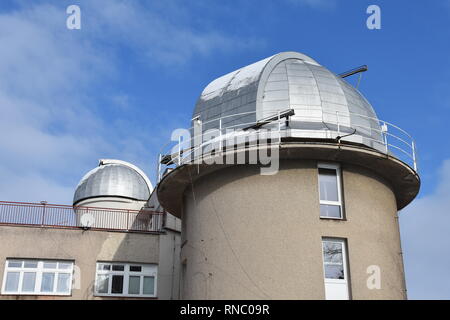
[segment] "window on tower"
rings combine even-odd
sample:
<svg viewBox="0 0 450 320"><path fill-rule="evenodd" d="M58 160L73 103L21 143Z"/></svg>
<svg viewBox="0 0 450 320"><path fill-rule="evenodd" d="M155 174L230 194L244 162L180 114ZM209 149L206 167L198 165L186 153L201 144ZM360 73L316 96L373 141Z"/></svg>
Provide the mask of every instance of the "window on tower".
<svg viewBox="0 0 450 320"><path fill-rule="evenodd" d="M346 300L350 298L349 293L349 286L347 264L347 248L345 239L331 238L323 238L322 241L323 266L324 270L325 296L327 300Z"/></svg>
<svg viewBox="0 0 450 320"><path fill-rule="evenodd" d="M323 218L338 219L342 219L343 217L342 192L341 187L341 171L339 165L336 164L320 163L318 165L319 186L320 204L320 217Z"/></svg>

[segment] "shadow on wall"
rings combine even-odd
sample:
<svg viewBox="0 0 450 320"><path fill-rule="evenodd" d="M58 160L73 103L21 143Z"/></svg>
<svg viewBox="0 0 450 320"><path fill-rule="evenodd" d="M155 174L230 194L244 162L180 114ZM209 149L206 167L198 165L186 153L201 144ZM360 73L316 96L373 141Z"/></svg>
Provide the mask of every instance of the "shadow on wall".
<svg viewBox="0 0 450 320"><path fill-rule="evenodd" d="M143 264L157 265L157 274L155 283L156 293L156 298L161 299L178 299L179 292L178 288L179 258L180 234L166 229L162 234L134 233L133 232L125 233L112 256L112 262L117 262ZM149 220L141 219L134 222L140 224L145 223L149 223Z"/></svg>

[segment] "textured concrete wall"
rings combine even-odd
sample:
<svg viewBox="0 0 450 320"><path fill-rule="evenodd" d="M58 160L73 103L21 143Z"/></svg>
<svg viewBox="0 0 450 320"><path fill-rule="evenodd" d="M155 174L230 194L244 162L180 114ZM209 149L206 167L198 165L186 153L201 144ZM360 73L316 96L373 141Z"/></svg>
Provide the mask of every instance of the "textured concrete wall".
<svg viewBox="0 0 450 320"><path fill-rule="evenodd" d="M151 263L158 264L158 299L164 299L177 298L177 296L171 296L172 281L178 281L172 275L173 269L171 265L174 251L170 249L175 243L178 233L171 237L167 233L162 240L159 235L131 233L93 231L86 231L71 229L64 229L24 227L12 227L0 226L1 237L0 246L0 275L3 277L6 258L28 258L74 260L75 264L81 272L80 288L73 288L71 297L33 296L12 296L1 295L0 299L101 299L93 296L97 261L116 262ZM160 241L165 242L160 247ZM178 287L174 287L177 294ZM162 253L166 255L160 257Z"/></svg>
<svg viewBox="0 0 450 320"><path fill-rule="evenodd" d="M179 282L180 266L180 246L181 238L179 232L168 231L167 233L160 236L160 248L159 257L160 255L158 278L158 296L162 299L179 300L179 288L180 280Z"/></svg>
<svg viewBox="0 0 450 320"><path fill-rule="evenodd" d="M181 261L185 264L182 268L182 298L191 299L321 299L325 298L321 241L323 237L340 237L348 239L348 248L351 295L353 299L404 299L404 279L395 198L390 186L366 169L350 165L342 164L346 217L344 221L319 219L318 175L315 161L282 161L280 173L270 176L261 176L257 166L237 166L217 171L194 182L194 188L185 191L182 223L183 231ZM381 289L369 290L365 284L369 275L365 271L370 264L381 267Z"/></svg>

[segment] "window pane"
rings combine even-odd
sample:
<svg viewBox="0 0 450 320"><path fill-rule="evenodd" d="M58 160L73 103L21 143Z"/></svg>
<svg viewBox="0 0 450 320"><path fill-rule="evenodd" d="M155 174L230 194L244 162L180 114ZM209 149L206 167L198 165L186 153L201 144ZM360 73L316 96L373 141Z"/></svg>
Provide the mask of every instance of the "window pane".
<svg viewBox="0 0 450 320"><path fill-rule="evenodd" d="M144 278L143 287L143 294L149 295L153 295L154 293L154 277L145 276Z"/></svg>
<svg viewBox="0 0 450 320"><path fill-rule="evenodd" d="M18 268L22 267L22 261L14 260L10 260L12 261L8 261L8 267L13 267Z"/></svg>
<svg viewBox="0 0 450 320"><path fill-rule="evenodd" d="M109 276L107 275L98 275L97 280L97 292L100 293L108 293L109 280Z"/></svg>
<svg viewBox="0 0 450 320"><path fill-rule="evenodd" d="M319 168L319 178L320 196L320 200L339 201L338 194L337 173L335 169L331 169Z"/></svg>
<svg viewBox="0 0 450 320"><path fill-rule="evenodd" d="M129 288L128 293L131 294L139 294L140 292L140 276L130 276L129 279Z"/></svg>
<svg viewBox="0 0 450 320"><path fill-rule="evenodd" d="M62 269L66 270L71 268L72 267L72 263L68 262L61 262L58 264L58 268L61 269Z"/></svg>
<svg viewBox="0 0 450 320"><path fill-rule="evenodd" d="M22 291L25 292L34 292L35 290L35 285L36 273L34 272L25 272L23 275Z"/></svg>
<svg viewBox="0 0 450 320"><path fill-rule="evenodd" d="M142 267L140 266L130 266L130 271L133 272L140 272L142 271Z"/></svg>
<svg viewBox="0 0 450 320"><path fill-rule="evenodd" d="M8 272L7 275L6 280L5 291L10 292L16 292L18 291L18 287L19 281L20 272Z"/></svg>
<svg viewBox="0 0 450 320"><path fill-rule="evenodd" d="M123 276L121 275L113 275L112 278L112 286L111 293L123 293Z"/></svg>
<svg viewBox="0 0 450 320"><path fill-rule="evenodd" d="M336 263L341 264L343 263L342 252L342 243L337 242L325 241L323 243L323 247L324 261L330 263Z"/></svg>
<svg viewBox="0 0 450 320"><path fill-rule="evenodd" d="M342 250L343 243L337 242L327 241L323 241L323 256L324 264L325 278L330 279L344 279L343 251Z"/></svg>
<svg viewBox="0 0 450 320"><path fill-rule="evenodd" d="M43 267L49 269L56 269L57 263L55 262L44 262Z"/></svg>
<svg viewBox="0 0 450 320"><path fill-rule="evenodd" d="M53 288L54 284L55 273L43 273L42 276L41 288L41 292L53 292Z"/></svg>
<svg viewBox="0 0 450 320"><path fill-rule="evenodd" d="M124 271L124 265L113 265L112 268L113 271Z"/></svg>
<svg viewBox="0 0 450 320"><path fill-rule="evenodd" d="M58 276L57 288L57 292L60 293L69 293L70 287L71 275L68 273L60 273Z"/></svg>
<svg viewBox="0 0 450 320"><path fill-rule="evenodd" d="M341 210L340 206L336 205L328 205L320 204L320 216L323 217L341 218Z"/></svg>
<svg viewBox="0 0 450 320"><path fill-rule="evenodd" d="M325 278L330 279L344 279L344 272L343 265L325 265Z"/></svg>
<svg viewBox="0 0 450 320"><path fill-rule="evenodd" d="M109 270L107 271L111 270L111 265L103 264L99 264L98 266L98 270Z"/></svg>
<svg viewBox="0 0 450 320"><path fill-rule="evenodd" d="M25 261L24 264L24 268L37 268L38 262L36 261Z"/></svg>

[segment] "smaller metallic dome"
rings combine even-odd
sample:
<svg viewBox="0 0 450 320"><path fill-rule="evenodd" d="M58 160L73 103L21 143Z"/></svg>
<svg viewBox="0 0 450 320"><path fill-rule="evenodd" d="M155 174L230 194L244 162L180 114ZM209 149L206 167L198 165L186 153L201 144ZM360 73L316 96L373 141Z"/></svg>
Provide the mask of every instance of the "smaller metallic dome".
<svg viewBox="0 0 450 320"><path fill-rule="evenodd" d="M124 161L116 160L100 160L98 167L88 172L80 181L76 189L73 200L74 206L81 201L91 198L102 197L118 197L145 201L149 199L152 190L152 186L147 176L138 168L131 164Z"/></svg>

